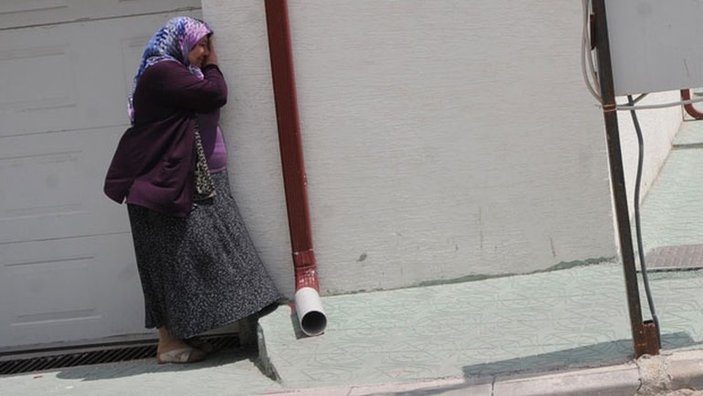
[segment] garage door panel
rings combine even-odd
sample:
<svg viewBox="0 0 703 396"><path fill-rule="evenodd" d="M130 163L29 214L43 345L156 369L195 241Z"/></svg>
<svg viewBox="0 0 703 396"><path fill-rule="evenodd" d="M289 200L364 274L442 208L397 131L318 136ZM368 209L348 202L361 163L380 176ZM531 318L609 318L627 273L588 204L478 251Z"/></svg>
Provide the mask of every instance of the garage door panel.
<svg viewBox="0 0 703 396"><path fill-rule="evenodd" d="M144 34L129 38L123 38L121 41L120 46L122 54L122 76L124 83L123 82L122 100L125 104L124 111L126 116L126 99L131 92L134 77L139 62L143 53L145 45L150 38L150 35Z"/></svg>
<svg viewBox="0 0 703 396"><path fill-rule="evenodd" d="M201 8L200 1L186 0L155 1L151 0L1 0L0 5L0 28L15 28L30 25L39 25L85 20L111 18L149 13L162 13L177 10L184 11Z"/></svg>
<svg viewBox="0 0 703 396"><path fill-rule="evenodd" d="M0 245L0 306L0 322L7 324L0 328L0 349L20 344L25 345L63 341L68 341L125 334L143 333L143 304L138 273L134 259L130 234ZM95 282L104 278L105 282Z"/></svg>
<svg viewBox="0 0 703 396"><path fill-rule="evenodd" d="M3 94L0 98L0 108L6 111L28 112L34 110L63 107L76 107L76 102L75 98L76 86L72 70L73 66L67 52L67 45L63 44L55 46L42 45L34 48L28 47L7 50L0 52L0 68L3 72L0 77L3 81L0 85Z"/></svg>
<svg viewBox="0 0 703 396"><path fill-rule="evenodd" d="M8 15L14 14L14 15L31 12L55 10L61 8L68 8L67 0L4 0L0 5L0 16L9 19Z"/></svg>
<svg viewBox="0 0 703 396"><path fill-rule="evenodd" d="M91 130L64 132L0 138L0 182L4 187L0 192L0 243L81 236L95 234L101 235L130 231L125 207L109 200L102 192L105 174L115 147L123 131L121 126Z"/></svg>
<svg viewBox="0 0 703 396"><path fill-rule="evenodd" d="M2 73L3 92L10 92L0 103L0 136L12 136L65 130L93 128L102 126L124 124L126 120L123 113L121 119L112 108L116 104L108 99L91 102L94 98L109 92L111 86L121 87L122 81L120 68L110 67L109 58L118 58L113 55L103 62L105 50L96 50L91 54L80 31L89 32L88 28L75 25L60 25L23 31L4 32L0 36L0 53L3 69L7 67L10 73ZM97 67L101 68L102 76L98 78L88 70ZM32 73L24 73L25 68Z"/></svg>
<svg viewBox="0 0 703 396"><path fill-rule="evenodd" d="M91 297L95 294L91 288L94 275L95 256L75 256L63 258L52 257L37 261L22 261L6 263L4 276L9 280L9 290L13 298L23 300L23 305L14 305L11 314L15 318L13 326L28 326L55 321L82 320L95 318L99 320L100 314L96 311L95 302ZM75 288L75 284L81 284L80 288Z"/></svg>
<svg viewBox="0 0 703 396"><path fill-rule="evenodd" d="M71 187L76 184L73 179L77 176L81 164L85 165L84 156L81 151L74 150L65 152L58 151L50 153L0 159L0 170L4 186L14 186L9 188L4 187L4 214L9 217L17 217L37 215L47 212L64 212L69 213L85 210L79 189Z"/></svg>

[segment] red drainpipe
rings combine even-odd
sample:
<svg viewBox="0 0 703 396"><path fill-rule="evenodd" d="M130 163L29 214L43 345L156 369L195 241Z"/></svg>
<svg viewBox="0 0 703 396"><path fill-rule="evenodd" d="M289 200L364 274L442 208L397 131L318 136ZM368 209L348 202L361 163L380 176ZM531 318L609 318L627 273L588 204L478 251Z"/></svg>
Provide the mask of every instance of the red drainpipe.
<svg viewBox="0 0 703 396"><path fill-rule="evenodd" d="M684 108L688 114L698 120L699 120L703 119L703 113L699 112L695 107L693 104L686 104L685 103ZM691 99L690 90L688 89L683 89L681 90L680 91L682 100L689 100Z"/></svg>
<svg viewBox="0 0 703 396"><path fill-rule="evenodd" d="M295 304L301 329L308 335L317 335L322 333L326 325L326 318L322 308L319 296L319 284L313 247L306 186L307 182L304 165L291 43L287 0L265 0L265 4L274 95L277 117L279 140L287 208L289 228L295 274L296 291Z"/></svg>

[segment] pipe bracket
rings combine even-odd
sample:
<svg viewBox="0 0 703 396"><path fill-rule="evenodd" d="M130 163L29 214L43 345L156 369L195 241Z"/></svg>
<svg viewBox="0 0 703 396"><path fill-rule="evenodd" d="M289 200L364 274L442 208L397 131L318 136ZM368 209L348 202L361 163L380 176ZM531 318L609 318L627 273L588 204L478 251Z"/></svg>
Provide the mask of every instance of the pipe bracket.
<svg viewBox="0 0 703 396"><path fill-rule="evenodd" d="M296 283L296 290L297 290L303 287L309 287L313 288L319 292L319 281L317 276L315 255L313 250L309 248L309 250L297 252L293 252L294 267Z"/></svg>

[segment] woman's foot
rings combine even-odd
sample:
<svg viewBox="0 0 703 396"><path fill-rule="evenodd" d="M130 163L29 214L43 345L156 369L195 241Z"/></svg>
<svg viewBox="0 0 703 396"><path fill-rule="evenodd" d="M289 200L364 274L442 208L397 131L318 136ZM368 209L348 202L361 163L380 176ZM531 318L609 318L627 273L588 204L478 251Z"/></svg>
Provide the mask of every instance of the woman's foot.
<svg viewBox="0 0 703 396"><path fill-rule="evenodd" d="M159 329L159 340L157 348L157 361L159 364L166 363L191 363L204 360L207 355L204 351L189 345L182 340L172 336L164 326Z"/></svg>
<svg viewBox="0 0 703 396"><path fill-rule="evenodd" d="M205 352L193 347L184 347L186 348L181 348L159 353L157 351L157 361L159 364L170 363L174 363L178 364L199 362L205 359L207 355Z"/></svg>

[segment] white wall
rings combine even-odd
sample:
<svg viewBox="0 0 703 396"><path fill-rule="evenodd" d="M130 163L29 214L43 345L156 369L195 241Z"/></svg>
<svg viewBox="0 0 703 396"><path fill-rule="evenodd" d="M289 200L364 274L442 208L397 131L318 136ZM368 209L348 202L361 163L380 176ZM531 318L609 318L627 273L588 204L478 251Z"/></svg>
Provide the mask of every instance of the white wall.
<svg viewBox="0 0 703 396"><path fill-rule="evenodd" d="M646 198L646 193L654 182L669 153L673 139L681 124L683 117L681 106L663 109L637 111L637 116L642 132L645 149L640 202ZM638 143L630 112L620 111L618 116L628 199L628 203L631 215L633 213L634 193L638 156ZM637 103L642 105L675 102L681 99L679 91L652 94ZM616 99L618 103L627 103L627 97L621 97Z"/></svg>
<svg viewBox="0 0 703 396"><path fill-rule="evenodd" d="M616 256L602 115L583 86L579 62L581 11L579 2L551 1L464 1L295 0L289 4L316 255L323 294L401 287L474 275L520 273L545 269L558 263ZM230 99L224 118L234 192L265 263L285 292L292 293L293 279L272 92L263 0L203 0L203 15L215 30L221 63L230 85Z"/></svg>

